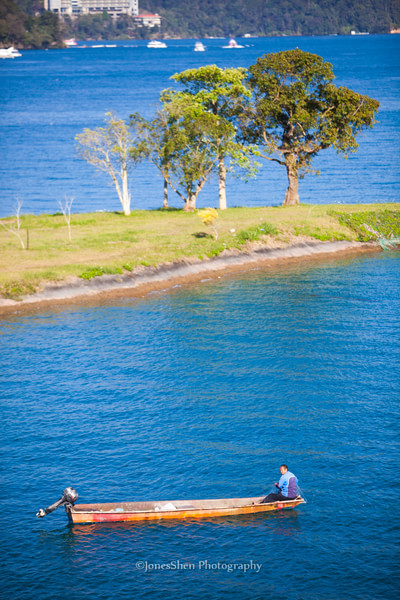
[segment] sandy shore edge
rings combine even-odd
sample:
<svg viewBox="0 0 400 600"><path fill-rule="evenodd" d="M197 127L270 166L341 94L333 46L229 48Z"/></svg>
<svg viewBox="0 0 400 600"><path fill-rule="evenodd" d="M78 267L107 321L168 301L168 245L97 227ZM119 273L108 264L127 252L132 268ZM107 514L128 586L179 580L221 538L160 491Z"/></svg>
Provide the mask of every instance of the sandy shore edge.
<svg viewBox="0 0 400 600"><path fill-rule="evenodd" d="M248 270L249 266L268 264L276 264L313 259L322 259L327 257L380 251L379 244L347 241L320 242L309 241L276 248L262 246L251 251L244 252L234 250L226 251L217 257L206 259L187 259L154 267L139 267L130 273L119 275L105 275L86 281L79 278L74 278L62 283L47 285L41 291L18 300L0 299L0 314L8 313L26 307L82 302L94 297L127 295L141 297L153 291L170 288L180 284L200 281L206 274L211 278L223 272Z"/></svg>

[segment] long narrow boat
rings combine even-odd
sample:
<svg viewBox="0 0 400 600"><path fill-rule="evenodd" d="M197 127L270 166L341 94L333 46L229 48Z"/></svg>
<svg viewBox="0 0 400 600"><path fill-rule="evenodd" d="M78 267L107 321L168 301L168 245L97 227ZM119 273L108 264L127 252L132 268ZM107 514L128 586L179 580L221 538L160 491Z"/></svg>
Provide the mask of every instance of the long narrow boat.
<svg viewBox="0 0 400 600"><path fill-rule="evenodd" d="M306 501L300 496L290 500L267 503L261 503L265 496L242 498L197 500L155 501L84 504L74 505L78 495L73 488L65 488L62 498L48 508L40 510L36 515L40 518L51 512L60 505L64 505L70 522L74 524L108 522L118 522L167 519L205 518L256 513L292 509Z"/></svg>

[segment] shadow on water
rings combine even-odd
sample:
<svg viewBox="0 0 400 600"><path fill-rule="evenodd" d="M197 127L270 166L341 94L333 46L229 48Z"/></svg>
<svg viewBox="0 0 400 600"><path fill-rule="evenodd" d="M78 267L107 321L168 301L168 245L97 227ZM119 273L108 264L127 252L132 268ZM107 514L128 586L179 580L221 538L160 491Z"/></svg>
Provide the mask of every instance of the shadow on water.
<svg viewBox="0 0 400 600"><path fill-rule="evenodd" d="M163 537L171 534L184 536L189 538L198 535L207 535L207 531L214 531L223 530L225 535L233 532L238 529L252 529L261 534L263 530L278 536L295 537L301 532L301 522L302 516L297 510L282 510L275 513L261 513L204 519L175 519L153 522L147 521L135 522L79 524L73 525L68 522L64 528L58 528L51 531L41 530L39 534L39 540L46 544L62 547L68 552L68 547L77 547L82 544L102 544L105 538L131 537L139 539L143 537Z"/></svg>

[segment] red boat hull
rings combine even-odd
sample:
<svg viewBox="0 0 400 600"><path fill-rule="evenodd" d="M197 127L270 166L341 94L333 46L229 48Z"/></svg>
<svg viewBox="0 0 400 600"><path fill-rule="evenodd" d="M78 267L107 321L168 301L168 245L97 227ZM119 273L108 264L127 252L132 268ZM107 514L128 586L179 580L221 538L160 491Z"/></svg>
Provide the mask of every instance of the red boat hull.
<svg viewBox="0 0 400 600"><path fill-rule="evenodd" d="M284 509L292 509L306 501L300 496L292 500L265 504L261 504L262 497L235 499L180 501L138 502L128 502L101 504L66 505L65 509L72 524L87 523L120 522L171 519L192 519L218 517L276 511Z"/></svg>

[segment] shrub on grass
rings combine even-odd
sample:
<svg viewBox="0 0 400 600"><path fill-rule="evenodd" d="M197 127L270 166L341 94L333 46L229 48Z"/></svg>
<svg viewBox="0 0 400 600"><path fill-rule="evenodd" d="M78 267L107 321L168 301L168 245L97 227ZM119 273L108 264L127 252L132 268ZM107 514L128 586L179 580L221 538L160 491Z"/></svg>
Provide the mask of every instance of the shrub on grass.
<svg viewBox="0 0 400 600"><path fill-rule="evenodd" d="M242 230L236 235L238 245L242 245L249 241L257 241L262 237L268 235L277 235L278 233L277 229L271 224L267 222L263 222L258 225L247 228L249 229Z"/></svg>
<svg viewBox="0 0 400 600"><path fill-rule="evenodd" d="M122 269L118 267L92 267L80 274L79 277L86 280L90 280L96 277L101 276L107 274L122 274Z"/></svg>

